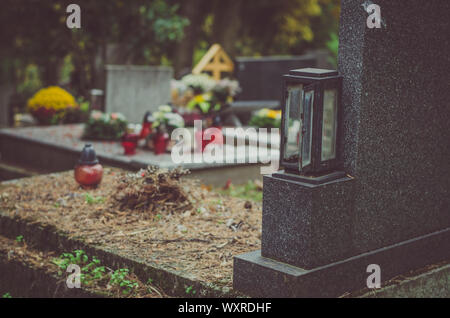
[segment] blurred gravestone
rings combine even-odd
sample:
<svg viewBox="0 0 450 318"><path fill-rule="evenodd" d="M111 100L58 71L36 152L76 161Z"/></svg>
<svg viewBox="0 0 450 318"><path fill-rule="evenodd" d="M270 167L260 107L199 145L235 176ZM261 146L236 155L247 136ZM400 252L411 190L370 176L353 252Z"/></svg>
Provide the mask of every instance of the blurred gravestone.
<svg viewBox="0 0 450 318"><path fill-rule="evenodd" d="M170 102L170 82L173 76L173 72L172 68L163 66L146 66L124 65L106 65L106 105L105 110L108 112L120 112L125 115L129 122L140 123L146 111L154 111L160 105Z"/></svg>
<svg viewBox="0 0 450 318"><path fill-rule="evenodd" d="M299 56L277 56L255 57L236 57L235 75L240 84L242 91L235 100L244 101L271 100L280 100L282 86L281 75L286 74L293 69L311 67L328 68L326 60L329 55L326 52L320 51L315 52Z"/></svg>
<svg viewBox="0 0 450 318"><path fill-rule="evenodd" d="M239 120L244 123L248 122L251 117L251 111L263 108L278 108L281 95L282 85L281 79L283 74L287 74L290 70L294 69L310 67L326 68L330 67L328 60L330 56L326 51L319 50L300 56L277 56L255 57L237 57L235 61L235 76L239 83L242 90L236 97L232 104L234 113L238 116Z"/></svg>

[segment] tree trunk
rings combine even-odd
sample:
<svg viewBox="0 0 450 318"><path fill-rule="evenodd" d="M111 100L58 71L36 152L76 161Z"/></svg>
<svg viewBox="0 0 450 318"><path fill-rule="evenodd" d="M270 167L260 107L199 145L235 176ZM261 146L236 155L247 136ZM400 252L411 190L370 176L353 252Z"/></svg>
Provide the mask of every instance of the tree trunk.
<svg viewBox="0 0 450 318"><path fill-rule="evenodd" d="M14 91L14 85L10 82L6 82L4 83L0 83L0 127L5 127L10 125L11 123L11 117L10 98Z"/></svg>
<svg viewBox="0 0 450 318"><path fill-rule="evenodd" d="M100 89L104 91L106 86L106 76L105 65L107 62L107 45L105 41L101 41L96 53L92 58L91 64L93 77L92 80L92 85L91 89Z"/></svg>
<svg viewBox="0 0 450 318"><path fill-rule="evenodd" d="M215 2L214 11L213 37L213 41L220 44L228 55L233 58L236 52L236 47L235 45L238 34L241 28L241 15L242 0L232 0L226 1L220 0Z"/></svg>
<svg viewBox="0 0 450 318"><path fill-rule="evenodd" d="M41 71L42 81L44 86L49 86L58 85L59 83L59 78L61 67L63 63L63 58L49 58L43 61L42 62L41 67Z"/></svg>
<svg viewBox="0 0 450 318"><path fill-rule="evenodd" d="M180 13L183 16L189 19L190 23L184 30L184 37L178 44L176 47L173 59L173 64L175 77L178 78L185 74L190 72L192 68L193 57L195 46L197 43L201 27L207 11L205 9L206 1L202 0L191 0L189 1L183 1Z"/></svg>

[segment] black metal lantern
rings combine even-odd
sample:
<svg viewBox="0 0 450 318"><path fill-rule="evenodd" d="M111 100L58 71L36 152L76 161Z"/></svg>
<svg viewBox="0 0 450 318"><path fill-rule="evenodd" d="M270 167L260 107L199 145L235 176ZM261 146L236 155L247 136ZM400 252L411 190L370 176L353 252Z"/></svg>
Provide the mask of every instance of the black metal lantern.
<svg viewBox="0 0 450 318"><path fill-rule="evenodd" d="M280 162L286 173L311 177L319 177L337 171L340 166L340 147L338 142L340 137L341 126L340 128L342 78L337 71L311 68L293 70L283 77L282 123L281 132Z"/></svg>

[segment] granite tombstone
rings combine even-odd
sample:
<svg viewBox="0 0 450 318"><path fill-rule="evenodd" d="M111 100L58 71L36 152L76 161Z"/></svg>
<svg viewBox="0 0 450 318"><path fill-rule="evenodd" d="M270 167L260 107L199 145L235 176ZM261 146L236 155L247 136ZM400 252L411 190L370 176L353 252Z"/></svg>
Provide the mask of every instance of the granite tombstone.
<svg viewBox="0 0 450 318"><path fill-rule="evenodd" d="M407 271L450 258L450 146L449 117L450 92L448 88L449 79L450 21L443 12L450 12L450 1L397 1L379 0L375 3L381 8L381 28L369 28L367 22L369 14L366 10L371 1L343 0L341 10L339 60L338 71L343 77L342 100L343 117L340 124L343 129L342 137L339 141L342 148L342 167L347 175L343 178L315 185L279 178L275 175L264 176L262 239L261 250L234 257L234 287L252 296L292 297L309 296L338 296L346 292L366 287L367 265L374 264L380 265L383 281Z"/></svg>

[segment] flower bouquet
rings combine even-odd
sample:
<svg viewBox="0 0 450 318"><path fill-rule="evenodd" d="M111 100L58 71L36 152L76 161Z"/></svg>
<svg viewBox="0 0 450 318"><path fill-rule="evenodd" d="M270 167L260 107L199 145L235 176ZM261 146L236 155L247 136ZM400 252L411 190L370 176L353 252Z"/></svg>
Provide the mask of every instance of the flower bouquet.
<svg viewBox="0 0 450 318"><path fill-rule="evenodd" d="M152 119L153 117L152 125L152 129L158 129L161 125L165 125L170 134L174 129L184 127L184 122L183 118L179 114L175 113L169 105L160 105L157 111L152 113Z"/></svg>
<svg viewBox="0 0 450 318"><path fill-rule="evenodd" d="M116 140L120 140L120 139L127 130L127 122L125 117L120 113L105 113L98 111L92 111L87 122L85 123L83 135L84 140L85 139Z"/></svg>
<svg viewBox="0 0 450 318"><path fill-rule="evenodd" d="M187 125L192 125L195 119L205 119L215 117L228 106L233 101L233 97L240 91L239 84L236 80L224 79L216 81L206 74L202 74L196 75L190 74L185 76L179 81L172 82L172 102L174 105L181 106L180 111Z"/></svg>
<svg viewBox="0 0 450 318"><path fill-rule="evenodd" d="M184 121L183 117L173 111L169 105L160 105L157 111L152 113L150 121L152 122L151 129L152 127L152 133L147 136L146 143L147 147L154 150L156 154L161 154L171 150L173 144L170 139L170 135L174 129L184 127Z"/></svg>
<svg viewBox="0 0 450 318"><path fill-rule="evenodd" d="M74 97L65 90L57 86L49 86L51 87L44 88L35 93L27 102L27 109L38 122L40 125L57 124L63 121L67 114L72 114L79 110L79 106Z"/></svg>
<svg viewBox="0 0 450 318"><path fill-rule="evenodd" d="M263 108L256 112L252 117L249 123L251 126L255 126L261 128L279 128L281 125L281 110L273 110L265 108Z"/></svg>
<svg viewBox="0 0 450 318"><path fill-rule="evenodd" d="M196 95L204 93L212 90L216 84L216 81L211 77L206 74L189 74L185 76L181 79L181 83L186 87L190 89L194 95Z"/></svg>

